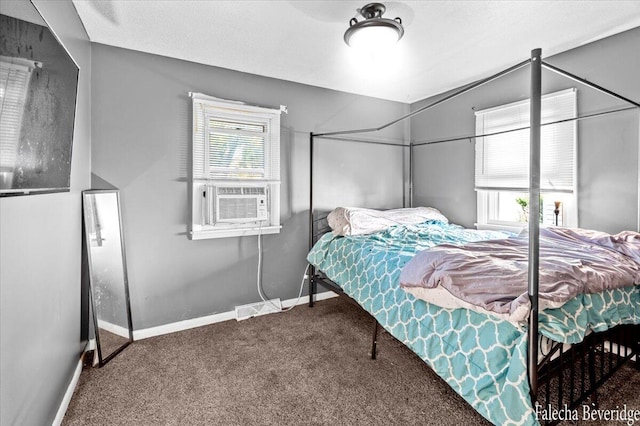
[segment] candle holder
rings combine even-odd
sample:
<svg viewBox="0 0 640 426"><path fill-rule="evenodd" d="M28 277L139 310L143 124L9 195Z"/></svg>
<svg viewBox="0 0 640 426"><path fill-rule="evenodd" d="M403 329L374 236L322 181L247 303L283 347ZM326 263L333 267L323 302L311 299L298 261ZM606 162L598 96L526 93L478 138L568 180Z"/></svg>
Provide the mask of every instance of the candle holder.
<svg viewBox="0 0 640 426"><path fill-rule="evenodd" d="M560 211L561 201L554 201L554 209L555 221L555 225L558 226L558 219Z"/></svg>

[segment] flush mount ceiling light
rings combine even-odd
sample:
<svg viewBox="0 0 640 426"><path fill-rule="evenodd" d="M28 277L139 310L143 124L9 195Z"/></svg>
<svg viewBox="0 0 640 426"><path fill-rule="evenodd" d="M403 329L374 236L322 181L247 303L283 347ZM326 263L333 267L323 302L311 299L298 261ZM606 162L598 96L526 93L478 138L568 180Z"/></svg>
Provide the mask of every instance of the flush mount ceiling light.
<svg viewBox="0 0 640 426"><path fill-rule="evenodd" d="M344 41L351 47L358 48L366 46L374 48L386 47L394 44L402 38L404 31L401 19L397 17L393 19L382 18L386 8L382 3L369 3L357 11L366 19L359 21L354 17L349 22L350 26L344 34Z"/></svg>

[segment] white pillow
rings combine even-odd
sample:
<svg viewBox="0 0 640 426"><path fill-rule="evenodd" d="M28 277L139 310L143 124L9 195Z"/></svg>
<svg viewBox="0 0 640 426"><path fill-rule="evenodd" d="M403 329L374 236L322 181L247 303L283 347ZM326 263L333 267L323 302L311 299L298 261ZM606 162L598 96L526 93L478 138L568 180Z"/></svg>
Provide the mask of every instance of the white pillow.
<svg viewBox="0 0 640 426"><path fill-rule="evenodd" d="M425 207L407 208L384 210L378 210L362 208L344 207L338 207L331 212L327 218L328 223L335 235L363 235L381 231L396 225L413 225L429 221L437 221L448 223L448 219L440 212L436 209L431 207Z"/></svg>

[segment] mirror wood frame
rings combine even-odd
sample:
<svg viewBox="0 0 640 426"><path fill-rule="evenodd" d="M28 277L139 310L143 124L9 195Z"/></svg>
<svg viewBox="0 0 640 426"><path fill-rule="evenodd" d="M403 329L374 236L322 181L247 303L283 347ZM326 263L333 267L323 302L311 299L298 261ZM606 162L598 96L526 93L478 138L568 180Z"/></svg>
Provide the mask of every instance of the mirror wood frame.
<svg viewBox="0 0 640 426"><path fill-rule="evenodd" d="M94 327L94 332L96 344L96 351L98 359L98 366L102 367L133 342L133 332L128 281L125 250L120 194L120 190L86 190L82 192L83 200L83 229L85 248L85 254L88 266L89 277L89 295ZM98 309L96 309L97 289L97 284L94 274L93 261L91 251L91 236L87 225L89 217L94 214L95 204L87 201L91 196L101 195L99 194L114 194L117 207L117 218L120 240L120 247L125 306L127 321L128 333L128 337L127 341L108 354L104 354L100 339L100 333L98 313Z"/></svg>

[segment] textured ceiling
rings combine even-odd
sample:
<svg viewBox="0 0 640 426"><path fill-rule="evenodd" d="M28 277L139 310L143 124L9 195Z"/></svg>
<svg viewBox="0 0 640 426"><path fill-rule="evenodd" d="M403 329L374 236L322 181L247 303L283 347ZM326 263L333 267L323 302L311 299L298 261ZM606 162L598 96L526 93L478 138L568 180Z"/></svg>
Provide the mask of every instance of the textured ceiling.
<svg viewBox="0 0 640 426"><path fill-rule="evenodd" d="M367 1L318 1L296 0L287 1L123 0L73 0L90 38L94 42L327 88L403 102L412 102L476 80L528 58L532 49L541 48L545 57L640 25L640 1L505 1L402 1L386 2L388 18L402 17L406 34L393 51L381 54L376 58L359 58L341 39L349 21Z"/></svg>

